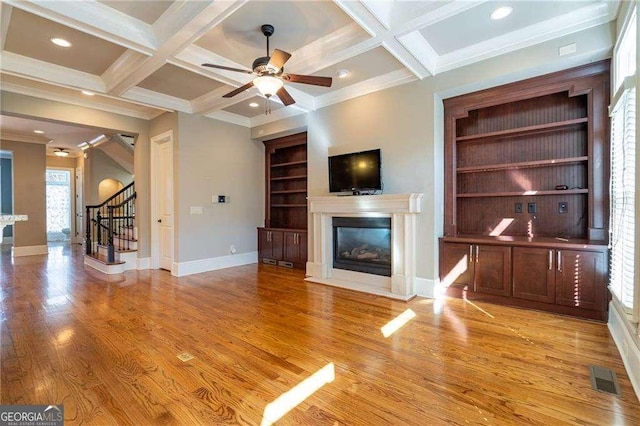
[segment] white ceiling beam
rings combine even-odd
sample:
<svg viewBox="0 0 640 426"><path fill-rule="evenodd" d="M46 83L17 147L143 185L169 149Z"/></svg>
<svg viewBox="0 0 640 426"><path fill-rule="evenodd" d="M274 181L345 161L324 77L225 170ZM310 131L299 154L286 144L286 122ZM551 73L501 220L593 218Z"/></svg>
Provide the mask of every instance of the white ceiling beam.
<svg viewBox="0 0 640 426"><path fill-rule="evenodd" d="M0 6L0 51L3 51L5 46L12 11L12 7L7 4L3 3Z"/></svg>
<svg viewBox="0 0 640 426"><path fill-rule="evenodd" d="M2 132L2 139L7 140L19 142L32 143L45 145L51 141L52 139L39 136L24 135Z"/></svg>
<svg viewBox="0 0 640 426"><path fill-rule="evenodd" d="M130 65L123 61L119 68L130 72L113 72L102 74L109 93L115 95L121 95L131 89L165 64L167 60L178 53L243 5L247 0L239 0L235 1L213 1L174 2L152 26L158 33L158 40L162 40L152 56L141 60L137 57L129 57Z"/></svg>
<svg viewBox="0 0 640 426"><path fill-rule="evenodd" d="M63 86L100 93L104 93L105 89L104 84L101 78L91 74L42 61L30 58L7 51L3 51L0 63L0 70L5 73L16 76L39 80Z"/></svg>
<svg viewBox="0 0 640 426"><path fill-rule="evenodd" d="M160 108L188 113L193 113L190 102L185 100L168 95L163 94L139 87L134 87L121 95L121 98L148 105L152 105Z"/></svg>
<svg viewBox="0 0 640 426"><path fill-rule="evenodd" d="M39 1L17 0L2 0L15 7L61 24L125 47L134 50L147 54L152 53L156 45L156 40L153 29L150 25L94 0L72 1Z"/></svg>
<svg viewBox="0 0 640 426"><path fill-rule="evenodd" d="M222 93L221 88L208 93L193 101L194 114L198 114L206 116L217 110L221 110L230 106L247 100L257 95L257 89L248 90L231 98L223 98L222 95L225 94L228 90Z"/></svg>
<svg viewBox="0 0 640 426"><path fill-rule="evenodd" d="M411 53L432 76L436 74L438 59L439 57L433 48L419 31L413 31L413 32L400 36L397 39L407 51Z"/></svg>
<svg viewBox="0 0 640 426"><path fill-rule="evenodd" d="M387 29L380 19L375 15L360 1L334 0L336 4L367 32L371 35L373 39L372 43L383 46L388 51L406 67L417 77L421 79L431 75L428 69L419 61L400 43L396 39L396 33L391 29Z"/></svg>

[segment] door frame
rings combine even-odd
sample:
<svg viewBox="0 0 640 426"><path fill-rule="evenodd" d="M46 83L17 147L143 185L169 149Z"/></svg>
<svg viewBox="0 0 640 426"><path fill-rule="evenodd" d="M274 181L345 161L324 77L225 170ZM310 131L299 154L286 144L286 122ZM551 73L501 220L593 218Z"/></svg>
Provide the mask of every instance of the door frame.
<svg viewBox="0 0 640 426"><path fill-rule="evenodd" d="M160 248L159 227L156 220L158 216L159 212L158 204L159 200L158 192L159 188L158 182L161 180L158 177L160 170L158 166L160 145L167 143L169 147L170 158L173 158L173 130L169 130L154 136L150 140L151 149L150 152L150 174L151 180L150 184L151 206L151 269L160 269ZM174 276L174 269L176 248L175 239L175 214L176 208L174 199L172 215L174 219L173 226L173 232L172 257L173 261L170 273ZM171 179L173 182L173 174L174 170L173 166L170 171L172 176Z"/></svg>
<svg viewBox="0 0 640 426"><path fill-rule="evenodd" d="M76 220L76 169L68 167L46 166L44 170L57 170L66 171L70 173L69 178L70 178L69 182L70 198L69 202L70 204L70 218L69 216L70 228L69 243L71 244L75 243L76 239L75 238L77 225ZM45 219L47 216L47 211L45 206Z"/></svg>

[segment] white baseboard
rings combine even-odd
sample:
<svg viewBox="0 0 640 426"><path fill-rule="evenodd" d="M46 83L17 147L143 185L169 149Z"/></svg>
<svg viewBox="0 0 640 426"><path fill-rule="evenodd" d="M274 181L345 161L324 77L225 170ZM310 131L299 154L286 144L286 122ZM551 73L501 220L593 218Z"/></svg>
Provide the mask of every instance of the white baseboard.
<svg viewBox="0 0 640 426"><path fill-rule="evenodd" d="M132 270L136 270L137 268L137 252L122 252L120 253L119 254L119 260L125 262L124 266L124 270L127 271Z"/></svg>
<svg viewBox="0 0 640 426"><path fill-rule="evenodd" d="M137 258L137 269L140 270L146 270L151 269L151 260L150 256L145 258Z"/></svg>
<svg viewBox="0 0 640 426"><path fill-rule="evenodd" d="M174 262L172 266L172 275L179 277L194 274L221 269L249 264L258 262L258 255L257 251L219 257L179 263Z"/></svg>
<svg viewBox="0 0 640 426"><path fill-rule="evenodd" d="M13 246L12 249L12 256L15 257L23 256L40 255L44 255L48 254L48 245L39 245L37 246L23 246L19 247Z"/></svg>
<svg viewBox="0 0 640 426"><path fill-rule="evenodd" d="M423 297L432 298L436 297L436 290L437 284L436 280L429 279L417 277L415 279L415 291L417 295Z"/></svg>
<svg viewBox="0 0 640 426"><path fill-rule="evenodd" d="M632 327L628 322L624 314L620 312L614 302L610 302L609 307L609 313L608 328L615 342L624 364L625 368L637 397L640 401L640 340L636 335L635 339L632 333Z"/></svg>

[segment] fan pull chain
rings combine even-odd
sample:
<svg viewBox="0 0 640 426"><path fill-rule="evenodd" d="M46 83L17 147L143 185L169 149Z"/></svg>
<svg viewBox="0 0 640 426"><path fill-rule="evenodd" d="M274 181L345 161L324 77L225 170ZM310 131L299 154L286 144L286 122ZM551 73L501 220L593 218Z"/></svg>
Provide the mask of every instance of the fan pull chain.
<svg viewBox="0 0 640 426"><path fill-rule="evenodd" d="M271 114L271 102L269 97L267 97L265 103L265 115L267 115Z"/></svg>

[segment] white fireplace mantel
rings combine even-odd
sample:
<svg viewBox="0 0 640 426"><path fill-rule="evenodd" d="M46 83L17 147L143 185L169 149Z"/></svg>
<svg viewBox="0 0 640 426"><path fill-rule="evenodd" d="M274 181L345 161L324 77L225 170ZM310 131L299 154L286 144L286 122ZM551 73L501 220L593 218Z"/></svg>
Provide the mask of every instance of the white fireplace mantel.
<svg viewBox="0 0 640 426"><path fill-rule="evenodd" d="M309 197L308 205L312 220L310 230L313 242L312 255L306 265L307 280L314 282L346 288L403 300L408 300L415 296L416 266L416 216L421 213L422 193L355 196L333 196ZM387 277L333 268L333 234L332 221L333 217L391 217L392 261L391 277Z"/></svg>

